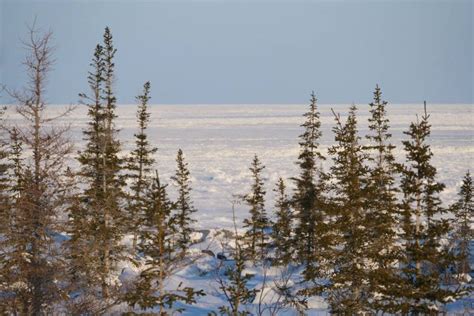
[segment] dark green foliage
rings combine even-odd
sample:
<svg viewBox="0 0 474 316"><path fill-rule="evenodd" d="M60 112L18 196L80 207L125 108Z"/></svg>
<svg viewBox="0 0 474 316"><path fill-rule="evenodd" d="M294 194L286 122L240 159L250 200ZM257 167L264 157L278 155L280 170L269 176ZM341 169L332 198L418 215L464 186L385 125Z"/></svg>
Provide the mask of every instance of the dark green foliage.
<svg viewBox="0 0 474 316"><path fill-rule="evenodd" d="M387 101L382 101L380 88L376 86L373 103L370 102L369 133L366 137L369 142L364 148L368 154L369 177L367 194L369 203L366 216L370 219L367 222L368 245L365 250L371 266L369 274L370 283L371 307L376 310L382 310L386 312L395 312L391 296L391 290L396 281L396 264L398 249L396 242L397 236L396 231L398 219L398 206L397 195L398 189L395 182L395 178L398 173L393 153L395 146L390 143L389 122L386 111Z"/></svg>
<svg viewBox="0 0 474 316"><path fill-rule="evenodd" d="M459 254L457 272L461 274L468 274L471 270L469 265L470 259L469 244L474 238L474 202L473 198L474 188L472 177L469 170L464 177L461 187L458 193L459 197L458 201L451 206L450 210L454 215L453 236L455 241L456 249Z"/></svg>
<svg viewBox="0 0 474 316"><path fill-rule="evenodd" d="M409 129L405 134L410 138L403 143L406 154L406 162L402 169L402 183L401 187L403 193L401 234L403 251L400 263L400 279L397 283L397 300L399 312L404 314L409 313L419 314L432 312L436 308L444 304L447 297L456 295L450 289L441 287L442 275L453 261L452 253L442 250L441 239L446 238L450 227L448 221L439 216L446 211L442 208L439 193L444 189L444 185L436 181L436 168L430 163L433 155L427 142L430 132L429 116L426 112L426 103L425 112L421 119L411 123Z"/></svg>
<svg viewBox="0 0 474 316"><path fill-rule="evenodd" d="M267 231L270 226L270 222L265 211L265 193L264 184L261 173L265 167L262 165L257 155L255 155L250 168L253 182L251 186L251 192L243 197L244 201L250 208L249 211L250 217L243 221L244 225L247 230L244 237L246 242L246 251L250 259L255 262L259 259L263 259L267 251L268 239L268 233Z"/></svg>
<svg viewBox="0 0 474 316"><path fill-rule="evenodd" d="M275 263L279 265L285 266L291 263L293 255L292 225L293 221L293 216L288 195L286 193L286 187L283 179L279 178L275 189L276 197L275 208L276 220L273 225L272 236L276 253L275 254Z"/></svg>
<svg viewBox="0 0 474 316"><path fill-rule="evenodd" d="M151 308L159 307L159 315L168 315L167 309L172 310L175 303L179 301L189 304L194 303L197 296L203 296L204 294L202 290L196 291L192 288L179 286L174 290L169 290L165 288L167 280L182 263L173 239L175 231L172 214L177 206L169 200L166 191L166 185L161 185L157 171L156 176L151 187L149 189L145 198L146 204L146 215L142 230L143 230L142 243L140 243L139 248L145 259L145 265L138 278L132 290L128 291L125 298L129 305L134 306L138 305L141 309L145 310Z"/></svg>
<svg viewBox="0 0 474 316"><path fill-rule="evenodd" d="M368 296L368 279L366 263L366 245L368 241L367 230L367 185L368 171L364 164L366 156L362 149L358 135L356 113L357 108L353 105L350 109L346 122L342 123L340 116L335 114L336 126L333 128L336 144L329 149L329 153L333 156L334 163L331 169L333 180L333 202L335 209L335 218L334 229L338 232L333 264L334 272L330 278L330 286L328 290L328 298L332 313L354 314L366 311Z"/></svg>
<svg viewBox="0 0 474 316"><path fill-rule="evenodd" d="M191 193L190 180L190 173L188 169L188 164L185 162L183 152L179 148L176 159L177 165L176 173L172 178L178 190L178 195L176 205L176 212L174 216L174 224L176 227L177 238L176 243L181 250L181 255L183 258L191 242L191 238L190 236L193 230L191 226L194 221L191 216L198 210L193 207L190 194Z"/></svg>
<svg viewBox="0 0 474 316"><path fill-rule="evenodd" d="M135 134L135 148L131 153L128 162L127 168L129 172L128 176L131 180L128 212L127 217L130 231L133 235L132 253L136 253L136 248L141 222L144 215L145 209L144 192L150 184L150 179L149 175L155 161L153 157L158 148L151 146L146 133L146 130L150 121L150 115L148 111L148 103L150 99L150 82L145 82L142 95L136 96L139 103L137 113L137 119L139 128L139 132Z"/></svg>

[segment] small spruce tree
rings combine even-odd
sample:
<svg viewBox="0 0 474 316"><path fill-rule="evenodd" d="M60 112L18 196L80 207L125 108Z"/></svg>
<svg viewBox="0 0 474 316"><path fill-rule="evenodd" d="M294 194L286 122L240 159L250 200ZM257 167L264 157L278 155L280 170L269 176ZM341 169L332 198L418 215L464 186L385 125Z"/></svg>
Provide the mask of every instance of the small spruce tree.
<svg viewBox="0 0 474 316"><path fill-rule="evenodd" d="M456 269L457 273L467 275L470 271L470 257L469 244L474 238L474 201L473 197L474 191L474 187L471 174L470 174L469 170L464 177L461 187L458 193L459 197L458 201L451 206L450 210L454 215L454 230L453 234L457 251L459 254L459 261Z"/></svg>
<svg viewBox="0 0 474 316"><path fill-rule="evenodd" d="M293 260L292 230L293 216L290 204L290 199L286 192L286 186L283 179L279 178L275 189L276 197L275 207L276 211L276 219L273 225L272 235L274 246L276 250L275 259L276 264L284 266L288 265Z"/></svg>
<svg viewBox="0 0 474 316"><path fill-rule="evenodd" d="M255 289L251 289L248 283L253 279L253 275L245 272L246 265L245 260L244 249L242 249L241 240L242 237L238 235L235 215L234 202L232 206L232 211L234 227L234 241L235 245L234 252L234 261L232 265L224 266L224 272L222 276L220 268L217 272L216 279L219 286L219 290L223 293L228 303L228 306L221 306L217 309L220 315L233 316L240 316L251 315L246 305L253 302L258 291ZM209 314L212 315L217 315L216 311ZM218 267L222 268L225 263L221 262L221 266Z"/></svg>
<svg viewBox="0 0 474 316"><path fill-rule="evenodd" d="M181 250L180 254L183 258L191 243L192 223L196 221L190 216L197 211L193 206L191 199L190 173L188 169L188 165L185 161L183 151L179 148L176 159L177 165L176 173L172 178L178 190L178 195L176 203L176 212L174 216L174 222L176 226L177 239L176 241L177 245Z"/></svg>
<svg viewBox="0 0 474 316"><path fill-rule="evenodd" d="M131 307L137 305L144 310L159 307L159 315L169 315L171 311L175 308L175 302L180 301L189 304L195 303L196 297L204 295L202 290L197 291L189 287L182 287L180 283L178 288L174 290L166 289L166 283L168 279L177 269L182 268L182 261L179 255L173 239L175 230L172 215L176 205L169 200L166 190L166 186L160 183L158 172L157 171L152 185L149 189L146 196L146 216L143 224L142 241L138 247L146 259L144 267L135 283L135 287L126 293L125 299ZM175 309L178 311L182 311L182 309Z"/></svg>
<svg viewBox="0 0 474 316"><path fill-rule="evenodd" d="M244 220L244 226L247 230L244 237L246 241L246 250L249 258L255 262L264 257L267 251L268 239L268 234L267 229L271 226L265 210L265 195L264 182L262 178L261 171L265 168L261 163L257 155L255 155L250 168L253 182L251 186L251 192L243 197L243 201L251 208L249 209L250 217Z"/></svg>

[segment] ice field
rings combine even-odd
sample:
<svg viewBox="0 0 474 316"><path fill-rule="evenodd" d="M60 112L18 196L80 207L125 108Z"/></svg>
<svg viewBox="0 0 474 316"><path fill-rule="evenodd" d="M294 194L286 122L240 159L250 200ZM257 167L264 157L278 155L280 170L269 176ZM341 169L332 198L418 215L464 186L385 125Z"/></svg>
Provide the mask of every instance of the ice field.
<svg viewBox="0 0 474 316"><path fill-rule="evenodd" d="M197 210L198 225L202 228L231 227L231 203L233 195L246 193L249 189L250 180L248 168L253 155L257 154L266 167L263 172L266 182L268 210L270 214L273 201L273 188L279 176L288 179L298 172L295 164L298 154L298 136L301 132L302 114L307 110L308 104L267 104L245 105L237 104L215 105L159 105L150 105L151 118L148 133L152 143L159 148L156 156L158 169L164 182L174 173L176 153L179 148L183 150L191 172L193 192L192 196ZM462 177L468 169L474 169L474 104L428 104L427 108L432 126L430 142L434 154L433 161L438 170L438 179L447 185L442 197L447 204L454 198ZM423 104L388 104L387 109L390 120L393 144L397 145L396 154L399 163L404 159L401 141L408 138L404 133L412 120L423 113ZM117 105L117 125L124 152L130 150L134 145L133 135L136 130L136 105ZM324 105L319 105L322 122L322 133L321 147L324 152L334 143L334 136L331 130L335 123L331 107L344 118L350 105ZM72 114L62 122L71 124L71 135L78 151L82 148L82 129L88 124L86 105L78 105ZM363 142L367 131L368 105L358 105L359 132ZM237 219L246 217L246 208L237 205ZM327 170L332 162L328 156L322 166ZM55 105L50 107L51 113L64 106ZM14 121L19 118L11 111L9 117Z"/></svg>

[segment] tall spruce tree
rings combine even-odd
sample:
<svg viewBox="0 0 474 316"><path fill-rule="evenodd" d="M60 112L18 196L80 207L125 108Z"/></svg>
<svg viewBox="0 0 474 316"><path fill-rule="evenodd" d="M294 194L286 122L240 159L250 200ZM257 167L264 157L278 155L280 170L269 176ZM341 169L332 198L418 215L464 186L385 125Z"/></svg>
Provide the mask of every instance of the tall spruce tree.
<svg viewBox="0 0 474 316"><path fill-rule="evenodd" d="M368 274L366 268L366 246L368 241L367 230L367 185L368 171L365 165L366 156L362 148L358 134L356 113L357 109L354 104L350 109L346 122L342 122L340 116L335 114L336 126L333 128L336 144L329 149L329 153L333 156L333 166L331 167L332 181L333 202L335 209L335 223L334 227L338 233L334 257L334 272L330 278L330 285L328 291L328 296L331 312L339 314L356 314L367 311L368 299Z"/></svg>
<svg viewBox="0 0 474 316"><path fill-rule="evenodd" d="M275 190L276 196L275 209L276 219L273 225L272 236L276 254L275 255L275 262L280 265L285 266L292 262L293 256L293 247L292 232L293 216L290 204L290 199L286 192L286 186L283 179L279 177Z"/></svg>
<svg viewBox="0 0 474 316"><path fill-rule="evenodd" d="M177 188L178 194L176 204L176 213L174 216L174 221L176 228L177 239L176 241L177 245L181 250L181 255L183 258L191 243L192 223L196 221L192 219L192 214L197 211L193 206L191 199L190 173L188 169L188 165L185 161L183 151L179 148L176 159L177 165L176 173L172 178Z"/></svg>
<svg viewBox="0 0 474 316"><path fill-rule="evenodd" d="M454 215L453 235L455 242L455 248L459 254L458 263L456 269L459 274L467 275L470 271L470 251L469 244L474 238L474 200L473 196L474 192L474 186L470 172L468 171L464 177L461 187L458 194L459 197L458 201L451 206L450 210Z"/></svg>
<svg viewBox="0 0 474 316"><path fill-rule="evenodd" d="M10 96L16 101L16 110L22 119L21 125L11 131L12 142L13 179L9 229L2 238L5 248L2 247L0 262L7 263L5 267L9 273L7 280L11 281L8 292L10 300L9 312L13 314L38 315L54 313L55 304L63 299L63 283L64 268L54 235L61 230L57 221L65 202L64 187L65 157L71 153L72 146L67 137L68 127L54 126L55 117L48 117L48 107L45 100L47 77L53 64L51 41L52 33L41 33L33 25L29 30L28 39L25 43L28 54L24 62L29 82L23 91L9 91ZM70 108L56 116L61 118L70 113Z"/></svg>
<svg viewBox="0 0 474 316"><path fill-rule="evenodd" d="M117 138L118 131L115 127L114 122L115 118L116 100L113 89L113 84L115 80L115 70L114 57L117 50L114 48L112 34L107 26L104 32L103 41L104 47L102 58L104 65L104 86L102 98L104 105L104 121L105 125L102 141L102 161L103 169L101 190L103 194L103 215L100 219L101 244L103 245L101 256L103 259L99 270L102 286L102 294L106 299L109 295L109 283L108 278L115 268L115 263L122 258L122 247L120 244L120 240L124 232L124 222L123 201L124 195L123 188L125 183L124 178L121 172L124 161L119 155L121 149L120 142Z"/></svg>
<svg viewBox="0 0 474 316"><path fill-rule="evenodd" d="M145 258L145 265L138 278L135 284L135 288L126 294L126 300L132 307L137 305L144 310L159 307L159 315L169 315L174 308L176 302L179 301L189 304L195 303L196 297L204 295L203 291L196 291L192 288L188 287L182 287L180 283L175 290L166 289L166 283L169 277L178 269L182 267L182 261L174 240L175 231L172 214L177 206L169 200L166 190L166 186L160 183L158 172L157 171L151 187L150 186L145 199L146 203L146 215L143 227L143 241L139 245L139 249L143 254Z"/></svg>
<svg viewBox="0 0 474 316"><path fill-rule="evenodd" d="M137 113L137 118L139 130L135 135L135 147L130 156L128 163L129 177L131 180L131 192L129 200L129 213L127 214L130 230L133 235L132 248L132 253L136 253L136 247L141 223L145 210L144 192L149 186L151 181L150 174L155 160L152 156L156 153L157 148L152 146L149 141L146 132L150 119L150 114L148 110L148 103L150 99L150 82L146 82L143 87L143 93L136 98L139 103Z"/></svg>
<svg viewBox="0 0 474 316"><path fill-rule="evenodd" d="M366 216L370 218L367 222L367 234L369 239L366 252L371 268L369 273L370 291L370 299L372 308L377 311L396 312L391 295L392 286L396 283L396 264L398 249L396 244L397 238L398 207L397 196L398 189L395 182L395 178L397 174L397 167L393 153L395 146L390 143L391 135L389 131L389 121L386 110L387 102L382 100L381 90L377 84L375 89L373 102L369 104L370 112L369 122L368 145L364 147L368 154L369 178L367 191L369 204Z"/></svg>
<svg viewBox="0 0 474 316"><path fill-rule="evenodd" d="M85 149L79 153L78 160L81 166L80 170L77 174L84 185L77 195L69 203L67 232L71 238L65 244L68 262L68 276L71 284L70 293L69 311L83 313L97 313L96 307L100 309L100 302L102 298L100 280L96 276L96 272L101 263L100 249L101 245L96 237L96 233L99 228L100 218L103 202L103 193L102 188L104 171L102 149L104 145L104 111L101 97L103 88L104 63L102 58L103 52L103 46L97 43L90 65L92 69L88 74L88 83L90 90L90 96L84 93L80 93L81 102L87 106L90 120L87 124L87 128L83 130ZM84 306L79 311L77 305Z"/></svg>
<svg viewBox="0 0 474 316"><path fill-rule="evenodd" d="M250 259L255 262L264 257L267 251L268 239L268 234L267 230L270 226L270 222L266 213L265 206L265 195L264 182L261 174L264 167L256 154L249 169L252 174L252 179L251 192L243 197L245 203L250 207L249 212L250 217L243 220L244 226L247 229L244 236L246 243L246 251Z"/></svg>
<svg viewBox="0 0 474 316"><path fill-rule="evenodd" d="M404 132L410 139L403 141L407 161L403 167L401 188L403 193L402 207L401 211L403 217L401 226L402 254L400 261L401 268L400 279L397 283L397 297L395 301L398 305L399 313L406 314L425 314L438 312L441 305L445 304L449 296L455 297L456 293L447 288L442 286L442 274L454 260L451 253L443 251L441 246L442 238L446 238L450 228L448 220L441 217L445 211L441 205L439 194L444 188L443 184L436 181L437 169L430 163L433 154L427 141L430 134L429 116L426 111L426 102L425 105L425 113L415 122L411 123L408 131Z"/></svg>
<svg viewBox="0 0 474 316"><path fill-rule="evenodd" d="M82 237L94 246L90 249L85 249L94 260L93 266L99 284L91 284L91 287L99 286L101 290L100 295L106 301L111 295L110 291L114 285L110 283L110 276L114 271L116 264L123 256L123 247L120 243L124 232L123 193L124 179L120 172L124 161L119 157L120 149L120 143L117 139L117 131L114 125L116 101L113 91L114 71L115 66L113 61L116 50L113 45L110 29L106 27L103 38L103 45L96 46L91 65L92 69L88 77L88 81L92 96L90 97L85 94L80 94L89 108L88 114L90 118L88 128L83 132L87 147L79 155L78 159L81 164L81 175L86 185L83 194L84 207L87 211L88 220L86 222L89 228L83 231L91 233Z"/></svg>
<svg viewBox="0 0 474 316"><path fill-rule="evenodd" d="M303 275L305 280L313 284L307 284L306 295L320 294L321 288L317 282L324 274L323 262L327 256L331 244L329 236L329 226L326 220L327 202L325 197L327 177L320 166L325 159L319 147L319 141L322 136L320 114L318 110L316 97L313 91L310 101L309 110L304 115L305 121L301 126L305 131L299 136L300 140L299 144L300 148L297 164L299 168L299 176L292 179L295 183L295 190L291 200L295 215L294 246L297 254L298 262L304 265Z"/></svg>

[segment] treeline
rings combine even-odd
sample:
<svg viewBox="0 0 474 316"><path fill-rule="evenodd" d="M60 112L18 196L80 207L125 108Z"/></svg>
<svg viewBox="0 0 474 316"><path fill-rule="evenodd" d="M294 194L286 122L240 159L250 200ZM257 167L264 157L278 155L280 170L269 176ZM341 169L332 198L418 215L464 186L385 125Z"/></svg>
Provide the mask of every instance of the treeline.
<svg viewBox="0 0 474 316"><path fill-rule="evenodd" d="M52 64L51 34L30 30L25 65L29 80L23 91L4 90L16 101L16 110L24 120L17 127L1 120L0 167L0 313L17 315L35 315L56 314L91 315L107 313L116 305L126 303L133 309L157 309L162 316L182 309L182 303L191 304L206 294L203 290L183 286L170 290L165 283L177 271L194 262L188 251L197 218L191 198L190 174L182 151L178 150L176 173L170 180L178 188L176 201L168 198L168 186L161 181L154 159L157 149L147 139L151 83L145 82L141 96L137 96L137 130L133 152L123 155L116 125L115 68L114 59L116 52L110 30L106 27L102 42L95 47L87 79L89 91L80 94L83 106L87 106L89 121L83 132L84 144L76 154L68 137L68 127L55 123L57 119L71 113L72 107L56 117L48 117L44 98L47 76ZM216 286L229 303L210 314L233 315L251 314L248 308L263 290L249 287L252 275L245 273L245 266L278 267L300 275L300 281L295 283L286 278L274 290L280 293L278 303L255 310L255 314L276 314L284 308L293 308L303 314L307 306L307 299L316 295L325 297L333 314L436 314L442 306L468 294L469 244L473 237L473 185L469 171L464 178L458 201L449 207L444 207L439 195L445 186L436 180L437 172L431 161L429 116L426 111L409 126L403 146L406 161L396 163L386 110L387 102L382 100L380 88L376 87L370 108L369 133L363 137L358 133L357 108L352 106L346 119L334 112L335 124L333 130L335 141L326 158L318 143L321 136L321 123L316 97L312 94L299 142L298 173L288 180L280 179L275 185L276 199L272 217L265 206L264 166L256 154L250 166L251 185L249 193L239 199L248 206L249 216L243 222L245 234L232 233L234 241L231 251L232 264L222 266L216 278ZM129 261L142 268L137 279L120 282L117 269L121 261ZM73 171L68 165L73 156L81 166ZM324 159L332 159L331 167L325 171L321 166ZM286 181L294 183L294 190L288 193Z"/></svg>

